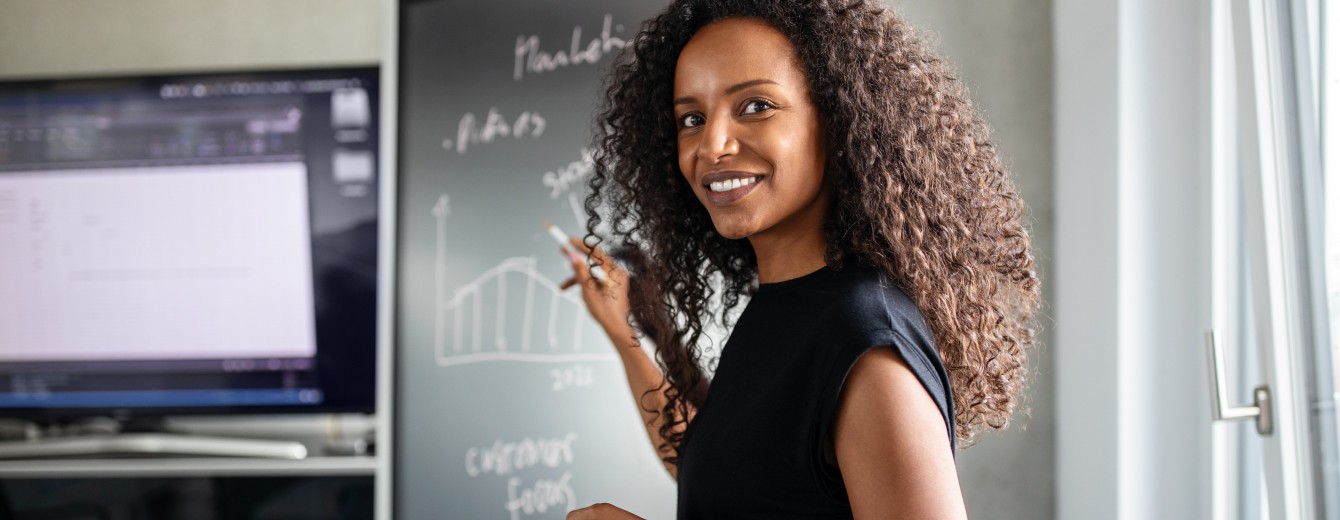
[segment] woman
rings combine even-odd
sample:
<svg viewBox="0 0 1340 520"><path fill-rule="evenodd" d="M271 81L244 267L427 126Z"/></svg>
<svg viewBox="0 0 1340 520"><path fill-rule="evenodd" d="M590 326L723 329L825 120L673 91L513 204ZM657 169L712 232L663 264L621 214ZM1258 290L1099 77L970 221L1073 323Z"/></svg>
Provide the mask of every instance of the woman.
<svg viewBox="0 0 1340 520"><path fill-rule="evenodd" d="M1039 291L1022 204L961 84L901 20L873 0L679 0L646 24L608 78L590 187L588 241L594 244L599 206L622 210L608 219L616 249L628 251L633 277L597 247L585 248L611 279L600 283L583 258L570 258L588 308L616 345L654 446L679 484L680 517L762 517L963 518L965 514L954 466L954 445L969 442L984 427L1003 428L1019 402ZM703 369L704 327L716 316L731 316L743 297L749 301L733 326L710 385ZM570 518L632 518L632 514L603 503L571 513ZM639 335L655 343L656 362L639 347Z"/></svg>

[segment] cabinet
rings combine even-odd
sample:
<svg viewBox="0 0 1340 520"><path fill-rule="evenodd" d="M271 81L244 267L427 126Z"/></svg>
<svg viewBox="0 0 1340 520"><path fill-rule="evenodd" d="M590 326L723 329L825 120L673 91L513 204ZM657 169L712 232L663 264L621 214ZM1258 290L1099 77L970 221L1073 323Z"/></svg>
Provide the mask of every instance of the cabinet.
<svg viewBox="0 0 1340 520"><path fill-rule="evenodd" d="M377 455L331 455L328 446L347 445L350 439L364 438L375 425L375 418L355 416L298 417L273 416L269 417L196 418L171 421L173 431L257 438L266 436L303 442L315 455L299 460L209 457L131 457L0 461L0 520L245 520L370 519L374 517L374 487L378 472Z"/></svg>
<svg viewBox="0 0 1340 520"><path fill-rule="evenodd" d="M0 520L157 520L164 519L219 520L241 520L372 519L376 458L368 456L350 457L318 457L294 461L242 459L124 459L13 461L0 463Z"/></svg>

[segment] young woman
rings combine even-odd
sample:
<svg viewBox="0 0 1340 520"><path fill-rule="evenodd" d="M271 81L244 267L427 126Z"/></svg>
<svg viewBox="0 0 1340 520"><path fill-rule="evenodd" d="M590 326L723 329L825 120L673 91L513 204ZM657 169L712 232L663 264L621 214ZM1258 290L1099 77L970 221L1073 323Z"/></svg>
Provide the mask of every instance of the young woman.
<svg viewBox="0 0 1340 520"><path fill-rule="evenodd" d="M874 0L679 0L646 24L608 77L590 186L588 243L597 244L598 207L618 208L609 221L614 249L626 251L633 276L598 247L583 247L610 279L599 283L583 258L570 258L588 308L615 344L654 445L679 484L679 515L684 518L760 517L961 518L966 516L954 466L955 445L969 441L984 427L1003 428L1019 402L1039 291L1021 202L961 84L906 24ZM704 327L745 300L709 385L704 369ZM571 513L570 518L626 518L634 515L604 503ZM655 343L655 361L639 347L639 336Z"/></svg>

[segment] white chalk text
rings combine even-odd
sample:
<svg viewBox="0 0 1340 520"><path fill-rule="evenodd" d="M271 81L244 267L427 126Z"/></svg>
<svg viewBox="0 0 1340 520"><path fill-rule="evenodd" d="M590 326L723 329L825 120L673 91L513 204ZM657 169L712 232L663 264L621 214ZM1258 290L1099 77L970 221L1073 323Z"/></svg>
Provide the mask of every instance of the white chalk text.
<svg viewBox="0 0 1340 520"><path fill-rule="evenodd" d="M543 73L570 66L597 63L605 56L621 49L627 44L624 40L611 34L624 31L622 25L613 26L613 15L605 14L600 35L591 39L582 46L582 26L574 26L569 49L547 52L540 49L541 41L538 35L521 35L517 38L514 57L514 80L520 82L527 73L534 74Z"/></svg>

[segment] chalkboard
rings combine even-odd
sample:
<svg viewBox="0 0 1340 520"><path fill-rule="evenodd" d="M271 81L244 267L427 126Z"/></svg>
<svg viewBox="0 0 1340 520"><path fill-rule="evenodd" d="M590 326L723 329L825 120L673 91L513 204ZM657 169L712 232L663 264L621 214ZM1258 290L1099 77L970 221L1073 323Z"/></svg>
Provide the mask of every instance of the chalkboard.
<svg viewBox="0 0 1340 520"><path fill-rule="evenodd" d="M662 2L630 1L446 0L402 3L400 11L399 150L394 482L396 518L563 518L569 509L607 501L649 518L673 518L675 487L648 442L613 346L583 308L578 290L559 291L556 285L570 276L567 264L543 226L550 221L576 237L586 228L581 203L590 166L590 132L601 76L642 22L663 6Z"/></svg>

